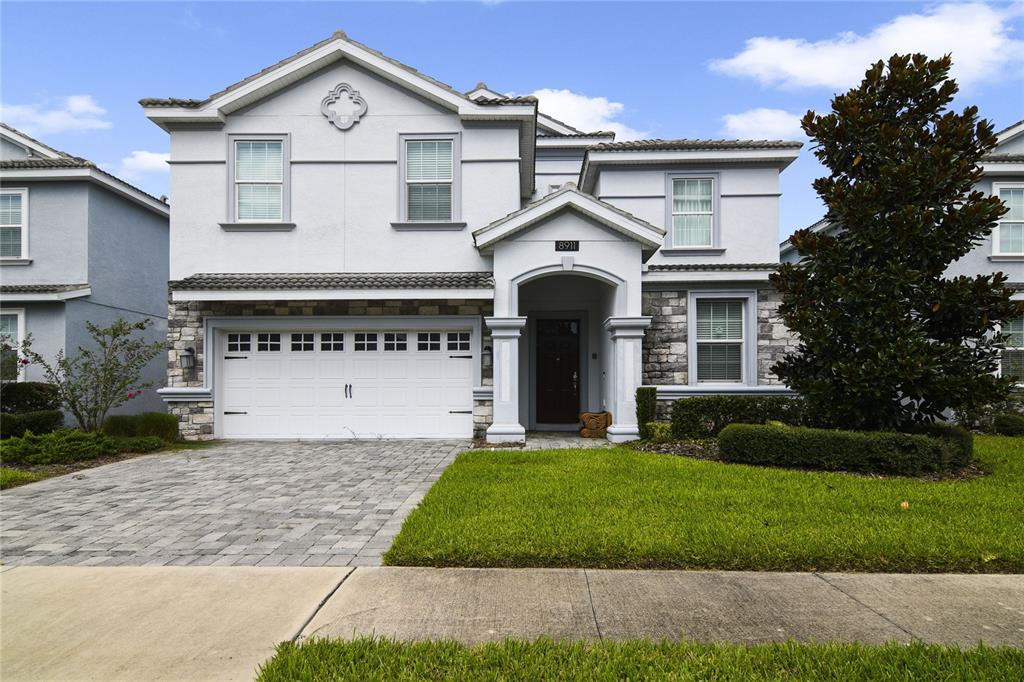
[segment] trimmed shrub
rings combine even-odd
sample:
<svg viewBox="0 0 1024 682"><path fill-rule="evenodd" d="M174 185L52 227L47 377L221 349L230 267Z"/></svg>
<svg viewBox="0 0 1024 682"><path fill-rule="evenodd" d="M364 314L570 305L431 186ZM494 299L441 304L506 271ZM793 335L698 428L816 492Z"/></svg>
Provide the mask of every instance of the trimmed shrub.
<svg viewBox="0 0 1024 682"><path fill-rule="evenodd" d="M9 413L21 413L58 410L61 404L57 387L49 383L37 382L9 382L4 384L0 396L0 412Z"/></svg>
<svg viewBox="0 0 1024 682"><path fill-rule="evenodd" d="M37 435L29 431L19 438L5 440L0 451L0 459L5 464L37 465L50 464L62 464L98 458L104 456L115 454L118 450L115 440L102 434L92 433L69 429L60 429L47 434Z"/></svg>
<svg viewBox="0 0 1024 682"><path fill-rule="evenodd" d="M113 437L131 437L154 436L162 439L167 442L173 442L179 438L178 421L177 416L159 412L148 412L135 415L115 415L107 418L103 427L103 432Z"/></svg>
<svg viewBox="0 0 1024 682"><path fill-rule="evenodd" d="M672 437L670 425L668 422L651 421L644 425L647 434L646 439L655 442L661 443L670 441Z"/></svg>
<svg viewBox="0 0 1024 682"><path fill-rule="evenodd" d="M723 429L719 436L721 458L729 462L782 467L897 475L913 475L950 470L960 455L960 446L950 439L923 435L886 432L847 431L787 426L734 424Z"/></svg>
<svg viewBox="0 0 1024 682"><path fill-rule="evenodd" d="M715 438L724 427L735 423L760 424L770 421L776 421L791 425L806 425L808 421L808 408L802 399L783 396L702 396L673 400L671 411L671 427L673 439Z"/></svg>
<svg viewBox="0 0 1024 682"><path fill-rule="evenodd" d="M937 422L929 424L923 424L914 428L911 432L933 437L946 439L955 446L955 455L952 464L953 468L961 468L969 464L973 457L973 434L967 429L952 423Z"/></svg>
<svg viewBox="0 0 1024 682"><path fill-rule="evenodd" d="M996 416L993 421L993 431L997 434L1007 436L1024 436L1024 415L1015 413L1004 413Z"/></svg>
<svg viewBox="0 0 1024 682"><path fill-rule="evenodd" d="M37 434L47 434L59 428L63 425L64 414L59 410L42 410L33 412L15 413L0 413L0 438L20 437L28 431Z"/></svg>
<svg viewBox="0 0 1024 682"><path fill-rule="evenodd" d="M163 439L157 436L138 436L136 437L123 437L114 439L116 448L118 453L144 453L156 451L164 447L166 443Z"/></svg>
<svg viewBox="0 0 1024 682"><path fill-rule="evenodd" d="M655 387L639 387L636 392L636 408L637 422L639 426L639 434L641 439L649 439L651 435L647 428L648 424L656 419L657 396Z"/></svg>

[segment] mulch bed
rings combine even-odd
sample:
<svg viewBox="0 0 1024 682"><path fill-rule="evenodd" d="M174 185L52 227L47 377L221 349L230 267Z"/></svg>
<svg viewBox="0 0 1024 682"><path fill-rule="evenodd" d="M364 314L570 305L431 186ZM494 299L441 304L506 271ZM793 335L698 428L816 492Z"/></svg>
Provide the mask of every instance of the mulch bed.
<svg viewBox="0 0 1024 682"><path fill-rule="evenodd" d="M35 465L8 464L4 463L4 467L16 470L29 472L43 475L49 478L60 476L117 462L131 459L154 453L119 453L119 454L104 456L91 459L61 464Z"/></svg>

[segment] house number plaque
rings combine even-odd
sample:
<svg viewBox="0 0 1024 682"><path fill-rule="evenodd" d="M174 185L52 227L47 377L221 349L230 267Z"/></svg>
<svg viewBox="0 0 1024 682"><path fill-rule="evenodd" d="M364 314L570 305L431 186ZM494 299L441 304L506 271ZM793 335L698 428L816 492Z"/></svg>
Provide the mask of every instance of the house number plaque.
<svg viewBox="0 0 1024 682"><path fill-rule="evenodd" d="M555 240L555 248L556 252L579 252L579 240Z"/></svg>

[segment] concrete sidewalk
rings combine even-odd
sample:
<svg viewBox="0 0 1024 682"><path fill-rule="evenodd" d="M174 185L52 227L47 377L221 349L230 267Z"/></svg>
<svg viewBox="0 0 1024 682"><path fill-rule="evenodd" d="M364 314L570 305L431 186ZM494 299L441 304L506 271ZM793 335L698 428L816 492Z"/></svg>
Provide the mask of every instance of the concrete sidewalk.
<svg viewBox="0 0 1024 682"><path fill-rule="evenodd" d="M918 575L514 569L176 567L24 567L3 567L0 576L0 677L4 680L247 680L281 641L314 637L348 637L373 634L404 639L453 638L469 643L544 635L562 639L639 638L756 643L790 639L880 642L917 640L973 646L978 642L1024 648L1024 575Z"/></svg>

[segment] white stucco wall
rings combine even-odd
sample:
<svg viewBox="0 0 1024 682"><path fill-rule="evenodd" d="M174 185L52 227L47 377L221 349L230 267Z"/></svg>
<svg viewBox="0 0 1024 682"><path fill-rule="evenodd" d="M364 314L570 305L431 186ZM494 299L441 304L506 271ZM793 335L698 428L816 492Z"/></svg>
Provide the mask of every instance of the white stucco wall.
<svg viewBox="0 0 1024 682"><path fill-rule="evenodd" d="M560 187L569 182L577 183L584 155L584 149L562 149L538 148L536 154L535 186L536 190L532 198L534 200L541 198L549 193L549 187L553 185Z"/></svg>
<svg viewBox="0 0 1024 682"><path fill-rule="evenodd" d="M231 115L222 130L177 130L171 133L171 279L203 272L411 271L488 270L489 259L478 254L470 232L519 208L518 123L464 124L454 113L426 101L354 65L340 61L253 106ZM297 225L293 231L269 233L225 232L217 224L228 219L227 159L230 134L289 134L291 151L291 220ZM410 133L459 133L461 137L462 219L468 226L461 231L399 232L389 224L399 218L399 135ZM339 82L349 83L367 101L367 113L348 131L337 130L320 112L321 99Z"/></svg>
<svg viewBox="0 0 1024 682"><path fill-rule="evenodd" d="M670 230L668 215L670 197L667 196L668 176L674 173L700 174L706 173L718 179L717 188L719 198L719 246L726 250L720 254L670 256L659 252L652 257L648 264L681 263L753 263L774 262L778 261L779 169L772 166L752 166L721 163L712 165L680 164L669 167L609 167L601 170L594 191L597 197L657 226Z"/></svg>
<svg viewBox="0 0 1024 682"><path fill-rule="evenodd" d="M5 285L66 284L88 283L88 250L89 182L34 182L4 181L4 188L28 188L28 256L32 262L27 265L0 264L0 277Z"/></svg>

